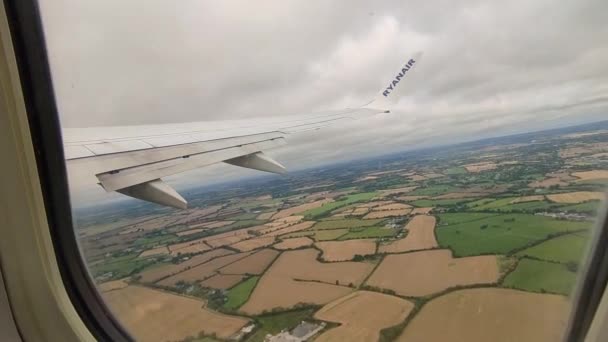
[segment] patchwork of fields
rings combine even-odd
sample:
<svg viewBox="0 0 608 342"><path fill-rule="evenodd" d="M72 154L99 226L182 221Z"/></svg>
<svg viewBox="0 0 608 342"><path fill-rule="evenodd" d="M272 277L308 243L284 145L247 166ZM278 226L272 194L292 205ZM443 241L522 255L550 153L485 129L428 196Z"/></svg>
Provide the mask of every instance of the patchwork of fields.
<svg viewBox="0 0 608 342"><path fill-rule="evenodd" d="M420 156L411 160L393 159L388 170L379 171L372 164L345 173L329 169L299 180L283 180L281 185L243 186L227 197L217 193L188 210L165 213L143 212L139 219L125 219L123 225L100 220L79 232L91 272L110 307L136 338L148 341L184 340L200 336L200 341L230 340L265 341L266 335L291 334L303 321L319 328L310 335L317 341L442 341L447 340L492 341L515 340L552 341L560 338L570 309L567 299L575 286L581 263L589 248L595 214L605 201L603 191L608 165L592 155L605 153L584 136L575 141L558 137L543 142L500 145L441 155L433 160ZM118 214L106 215L115 221Z"/></svg>

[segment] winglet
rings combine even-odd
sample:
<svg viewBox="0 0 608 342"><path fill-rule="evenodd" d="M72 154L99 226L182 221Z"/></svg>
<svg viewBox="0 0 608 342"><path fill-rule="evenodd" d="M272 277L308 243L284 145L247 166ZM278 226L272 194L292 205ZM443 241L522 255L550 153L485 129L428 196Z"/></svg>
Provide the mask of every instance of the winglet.
<svg viewBox="0 0 608 342"><path fill-rule="evenodd" d="M397 101L401 94L400 89L401 82L409 76L412 71L418 64L423 54L422 52L416 52L412 58L407 59L398 72L390 81L384 89L369 103L365 107L381 108L390 107L391 104Z"/></svg>

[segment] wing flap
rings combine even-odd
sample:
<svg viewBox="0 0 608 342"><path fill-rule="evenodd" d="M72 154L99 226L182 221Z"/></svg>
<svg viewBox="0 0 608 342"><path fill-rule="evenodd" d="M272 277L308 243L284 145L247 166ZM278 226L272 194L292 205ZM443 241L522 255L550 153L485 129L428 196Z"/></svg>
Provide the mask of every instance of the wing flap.
<svg viewBox="0 0 608 342"><path fill-rule="evenodd" d="M280 138L264 141L195 154L190 154L185 157L179 157L161 161L100 173L96 175L97 178L102 187L108 191L114 191L168 176L243 156L254 154L262 151L280 146L286 144L285 139Z"/></svg>

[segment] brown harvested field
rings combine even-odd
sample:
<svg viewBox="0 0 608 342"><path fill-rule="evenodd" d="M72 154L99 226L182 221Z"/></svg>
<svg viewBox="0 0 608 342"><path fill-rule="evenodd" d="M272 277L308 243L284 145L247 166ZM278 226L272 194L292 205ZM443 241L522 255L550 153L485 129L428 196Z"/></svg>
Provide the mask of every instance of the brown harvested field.
<svg viewBox="0 0 608 342"><path fill-rule="evenodd" d="M179 254L194 254L204 252L212 249L209 246L203 242L199 242L199 243L189 245L182 248L173 250L171 251L171 255L175 256Z"/></svg>
<svg viewBox="0 0 608 342"><path fill-rule="evenodd" d="M422 181L427 179L428 178L422 175L415 174L408 177L408 178L413 181Z"/></svg>
<svg viewBox="0 0 608 342"><path fill-rule="evenodd" d="M333 202L333 199L324 199L296 206L286 209L281 210L271 217L274 219L286 217L291 215L296 214L312 209L320 207L324 204L331 202Z"/></svg>
<svg viewBox="0 0 608 342"><path fill-rule="evenodd" d="M138 341L174 341L183 340L190 336L196 336L203 331L208 335L214 334L219 338L228 339L249 323L248 319L240 317L226 315L211 311L204 308L205 302L196 299L138 286L129 286L123 289L103 293L103 297L113 313Z"/></svg>
<svg viewBox="0 0 608 342"><path fill-rule="evenodd" d="M388 200L384 200L382 201L374 201L361 204L359 204L358 203L357 208L372 208L377 206L389 204L395 202Z"/></svg>
<svg viewBox="0 0 608 342"><path fill-rule="evenodd" d="M191 282L201 281L214 275L217 270L223 267L239 260L251 254L253 252L248 252L246 253L239 253L223 256L183 271L158 282L159 285L164 286L173 286L180 281Z"/></svg>
<svg viewBox="0 0 608 342"><path fill-rule="evenodd" d="M273 244L276 238L273 236L267 236L263 237L255 238L241 241L230 246L242 252L251 251L255 249L265 247Z"/></svg>
<svg viewBox="0 0 608 342"><path fill-rule="evenodd" d="M204 228L209 229L218 228L229 225L235 222L236 221L211 221L188 226L191 228Z"/></svg>
<svg viewBox="0 0 608 342"><path fill-rule="evenodd" d="M126 281L126 279L121 279L119 280L115 280L103 283L97 285L98 290L102 292L106 292L110 291L117 290L127 287L129 285Z"/></svg>
<svg viewBox="0 0 608 342"><path fill-rule="evenodd" d="M413 209L410 214L411 215L428 214L435 208L431 207L422 207L418 208L413 208Z"/></svg>
<svg viewBox="0 0 608 342"><path fill-rule="evenodd" d="M163 246L155 248L151 249L145 250L137 257L146 257L154 255L165 254L169 254L169 251L167 247L166 246Z"/></svg>
<svg viewBox="0 0 608 342"><path fill-rule="evenodd" d="M482 197L487 195L487 193L479 192L450 192L452 193L448 193L438 196L432 198L435 199L452 199L469 198Z"/></svg>
<svg viewBox="0 0 608 342"><path fill-rule="evenodd" d="M444 177L444 175L440 173L436 173L432 172L430 173L422 174L422 176L428 179L430 179Z"/></svg>
<svg viewBox="0 0 608 342"><path fill-rule="evenodd" d="M188 268L196 266L206 262L212 259L226 255L233 254L234 252L229 250L220 248L193 257L179 264L172 264L154 268L140 274L141 277L140 282L145 283L152 283L169 276L176 274L185 270Z"/></svg>
<svg viewBox="0 0 608 342"><path fill-rule="evenodd" d="M297 238L292 238L286 239L281 242L274 245L274 248L281 250L297 249L298 248L312 245L313 242L314 241L307 237L299 237Z"/></svg>
<svg viewBox="0 0 608 342"><path fill-rule="evenodd" d="M270 237L274 236L278 236L303 230L305 230L313 226L316 222L314 221L305 221L300 223L273 231L264 235Z"/></svg>
<svg viewBox="0 0 608 342"><path fill-rule="evenodd" d="M428 196L399 196L401 197L396 197L397 200L404 201L414 201L422 199L427 199L430 197Z"/></svg>
<svg viewBox="0 0 608 342"><path fill-rule="evenodd" d="M169 250L172 254L176 253L181 252L182 249L187 248L192 249L193 246L201 245L199 249L208 250L212 248L208 247L205 243L206 238L201 238L199 239L193 240L181 243L179 243L173 244L168 246Z"/></svg>
<svg viewBox="0 0 608 342"><path fill-rule="evenodd" d="M605 197L604 193L600 192L580 191L578 192L564 193L547 195L548 199L554 202L561 203L579 203L588 201L593 200L603 200Z"/></svg>
<svg viewBox="0 0 608 342"><path fill-rule="evenodd" d="M355 182L363 182L371 180L375 180L379 178L378 176L365 176L357 179Z"/></svg>
<svg viewBox="0 0 608 342"><path fill-rule="evenodd" d="M413 209L402 209L398 210L393 210L377 211L373 211L367 214L362 218L364 219L373 219L391 217L400 216L404 216L408 215L411 211Z"/></svg>
<svg viewBox="0 0 608 342"><path fill-rule="evenodd" d="M581 181L589 180L604 179L608 179L608 170L592 170L594 171L576 172L572 173L573 176L577 177Z"/></svg>
<svg viewBox="0 0 608 342"><path fill-rule="evenodd" d="M355 286L359 285L372 270L374 266L370 263L354 262L322 263L316 260L319 252L314 249L299 250L283 252L279 257L265 273L259 281L248 301L241 307L241 311L251 314L257 314L276 307L289 308L299 303L306 303L323 304L342 296L352 291L350 287L333 285L337 282L341 285L347 285L351 283Z"/></svg>
<svg viewBox="0 0 608 342"><path fill-rule="evenodd" d="M401 295L408 296L424 296L439 292L451 287L460 285L483 284L495 283L500 278L496 256L479 256L460 258L452 258L451 250L430 250L410 253L387 255L368 280L366 284L392 290Z"/></svg>
<svg viewBox="0 0 608 342"><path fill-rule="evenodd" d="M512 204L522 203L527 202L538 201L542 201L546 198L542 195L534 195L530 196L525 196L519 197L509 202Z"/></svg>
<svg viewBox="0 0 608 342"><path fill-rule="evenodd" d="M218 270L222 274L259 274L263 273L266 268L270 265L279 254L279 252L271 249L263 249L249 256L220 269Z"/></svg>
<svg viewBox="0 0 608 342"><path fill-rule="evenodd" d="M567 186L568 184L567 182L562 180L561 178L556 177L552 177L539 181L534 181L528 184L528 187L539 188L547 188L556 185L563 186Z"/></svg>
<svg viewBox="0 0 608 342"><path fill-rule="evenodd" d="M397 194L410 192L417 188L417 186L408 186L410 187L405 187L390 189L380 190L381 197L382 196L387 196Z"/></svg>
<svg viewBox="0 0 608 342"><path fill-rule="evenodd" d="M322 260L333 262L336 261L345 261L352 260L355 255L368 255L375 254L376 250L376 244L374 240L370 239L355 239L357 240L335 241L315 242L315 246L322 250Z"/></svg>
<svg viewBox="0 0 608 342"><path fill-rule="evenodd" d="M227 275L222 274L218 274L211 277L199 283L201 286L210 288L219 289L228 289L232 287L242 281L246 276L244 275L231 274Z"/></svg>
<svg viewBox="0 0 608 342"><path fill-rule="evenodd" d="M398 324L405 320L414 307L414 304L406 300L393 296L367 291L358 291L333 301L322 308L314 314L315 319L337 323L341 325L329 330L318 337L314 341L349 341L353 342L360 341L378 341L381 330Z"/></svg>
<svg viewBox="0 0 608 342"><path fill-rule="evenodd" d="M215 248L228 245L250 238L252 236L248 232L249 229L239 229L241 230L232 231L219 234L204 238L205 242L209 245Z"/></svg>
<svg viewBox="0 0 608 342"><path fill-rule="evenodd" d="M413 207L412 206L407 204L397 203L391 203L393 204L389 204L378 206L373 208L374 211L393 210L410 209Z"/></svg>
<svg viewBox="0 0 608 342"><path fill-rule="evenodd" d="M271 218L276 212L272 211L271 212L267 212L259 214L257 217L258 220L267 220Z"/></svg>
<svg viewBox="0 0 608 342"><path fill-rule="evenodd" d="M436 223L436 218L433 216L419 215L412 218L404 228L407 229L408 233L406 237L384 245L380 245L378 249L378 253L397 253L417 250L434 248L438 246L435 236L434 231Z"/></svg>
<svg viewBox="0 0 608 342"><path fill-rule="evenodd" d="M474 173L478 173L484 171L492 170L497 168L497 164L493 162L479 162L481 163L476 163L464 165L464 168L469 172Z"/></svg>
<svg viewBox="0 0 608 342"><path fill-rule="evenodd" d="M562 339L567 324L570 308L567 298L557 295L539 294L507 289L489 288L459 290L437 298L426 304L405 329L397 341L412 342L441 341L498 342L524 341L545 342L558 341Z"/></svg>
<svg viewBox="0 0 608 342"><path fill-rule="evenodd" d="M204 228L193 228L195 229L191 229L179 232L176 233L177 236L185 236L195 234L203 231L207 229Z"/></svg>

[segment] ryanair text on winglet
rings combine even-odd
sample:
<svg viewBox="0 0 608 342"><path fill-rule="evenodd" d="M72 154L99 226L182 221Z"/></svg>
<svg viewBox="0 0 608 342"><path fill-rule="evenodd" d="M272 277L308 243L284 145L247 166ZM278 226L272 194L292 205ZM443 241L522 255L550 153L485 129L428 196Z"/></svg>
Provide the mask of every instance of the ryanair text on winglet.
<svg viewBox="0 0 608 342"><path fill-rule="evenodd" d="M384 97L388 97L389 94L393 91L396 86L405 75L408 70L412 67L415 62L415 60L414 59L410 59L407 63L402 69L400 73L396 76L394 80L392 80L388 87L382 93Z"/></svg>

